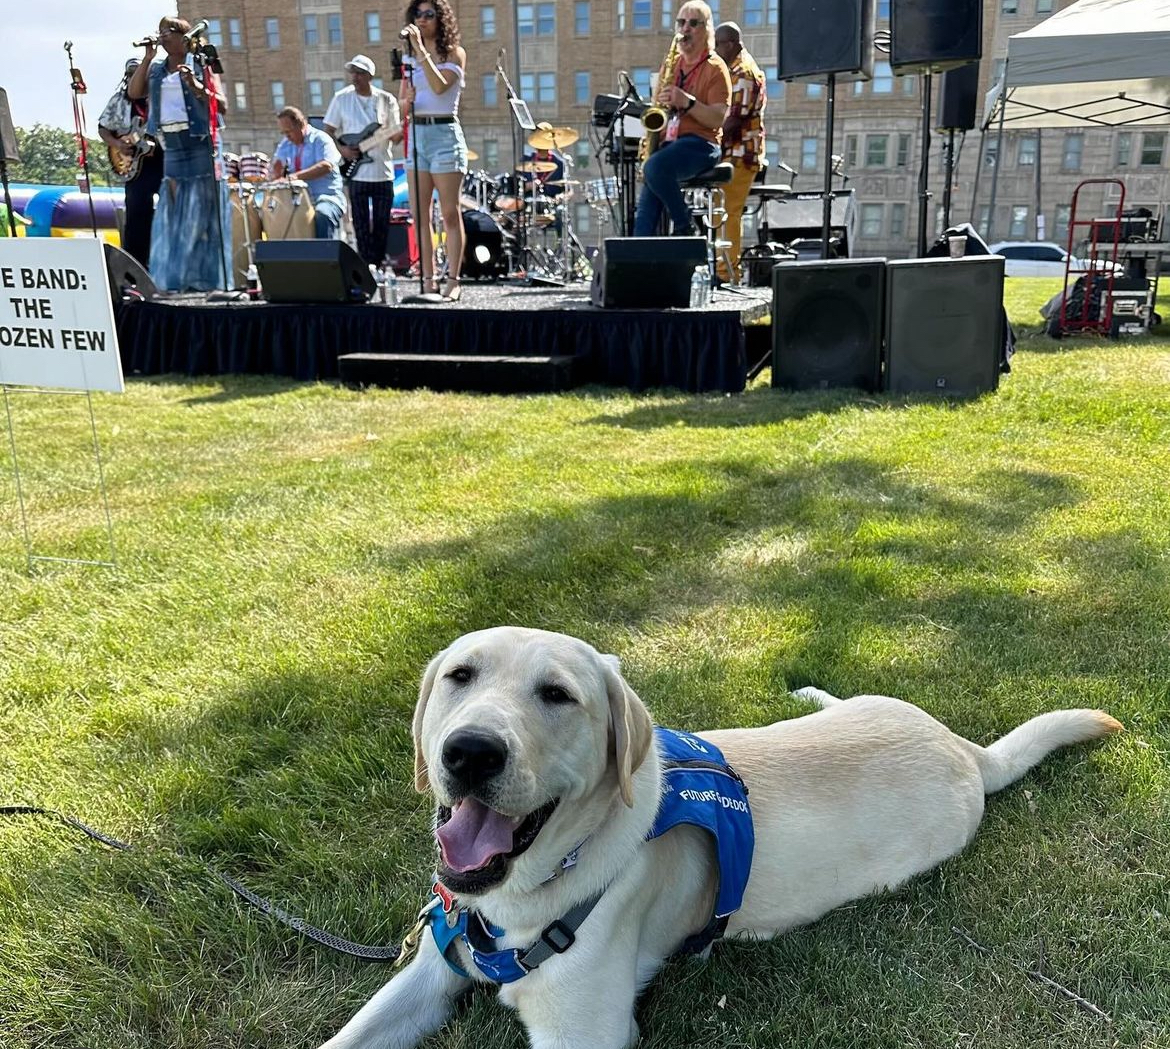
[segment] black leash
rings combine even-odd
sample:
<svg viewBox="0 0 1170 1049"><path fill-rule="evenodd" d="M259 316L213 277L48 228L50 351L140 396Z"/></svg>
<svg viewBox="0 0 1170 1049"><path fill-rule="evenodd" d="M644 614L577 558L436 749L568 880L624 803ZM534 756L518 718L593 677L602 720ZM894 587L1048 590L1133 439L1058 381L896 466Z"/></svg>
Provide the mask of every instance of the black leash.
<svg viewBox="0 0 1170 1049"><path fill-rule="evenodd" d="M395 962L400 956L401 946L374 946L359 944L314 927L302 919L289 914L280 907L249 889L236 879L224 873L202 860L196 860L209 872L241 898L265 914L274 917L300 934L332 950L370 962ZM121 851L134 851L131 845L103 833L73 817L54 810L36 806L9 805L0 807L0 817L30 815L53 818L108 847Z"/></svg>

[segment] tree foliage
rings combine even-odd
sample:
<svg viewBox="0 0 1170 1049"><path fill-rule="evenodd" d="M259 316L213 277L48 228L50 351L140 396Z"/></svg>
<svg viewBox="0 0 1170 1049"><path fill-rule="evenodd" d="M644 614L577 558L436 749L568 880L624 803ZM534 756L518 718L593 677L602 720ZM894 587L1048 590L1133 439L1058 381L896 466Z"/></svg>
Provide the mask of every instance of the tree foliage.
<svg viewBox="0 0 1170 1049"><path fill-rule="evenodd" d="M50 185L75 185L77 176L80 171L77 138L73 132L37 123L30 129L17 127L15 131L21 160L8 166L10 181ZM96 185L110 185L112 180L106 147L99 139L90 139L88 151L89 170L92 183Z"/></svg>

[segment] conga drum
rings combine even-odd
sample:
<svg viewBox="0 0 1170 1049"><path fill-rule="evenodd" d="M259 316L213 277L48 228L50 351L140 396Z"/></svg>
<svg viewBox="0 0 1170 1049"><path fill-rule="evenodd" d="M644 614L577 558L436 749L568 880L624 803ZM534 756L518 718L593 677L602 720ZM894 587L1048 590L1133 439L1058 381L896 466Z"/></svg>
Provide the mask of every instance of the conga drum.
<svg viewBox="0 0 1170 1049"><path fill-rule="evenodd" d="M239 176L241 181L256 183L264 182L268 178L269 158L268 154L261 152L252 152L241 155L239 159Z"/></svg>
<svg viewBox="0 0 1170 1049"><path fill-rule="evenodd" d="M255 192L256 207L266 240L313 239L315 232L314 220L315 212L306 182L299 180L284 180L259 184Z"/></svg>

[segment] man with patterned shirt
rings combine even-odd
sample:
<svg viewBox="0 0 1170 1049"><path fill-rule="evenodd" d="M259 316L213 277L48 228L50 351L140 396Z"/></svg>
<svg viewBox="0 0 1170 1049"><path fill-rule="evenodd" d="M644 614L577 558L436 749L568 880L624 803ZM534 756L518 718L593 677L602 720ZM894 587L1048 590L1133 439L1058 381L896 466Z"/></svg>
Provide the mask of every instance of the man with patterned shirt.
<svg viewBox="0 0 1170 1049"><path fill-rule="evenodd" d="M725 282L738 279L742 232L742 218L750 187L761 167L765 140L763 114L766 104L766 78L751 55L743 46L741 29L735 22L723 22L715 30L715 50L728 67L732 86L731 103L723 125L722 144L722 161L734 164L733 180L723 188L727 213L725 237L732 244L729 252L732 268L730 273L725 262L721 257L716 268L719 279Z"/></svg>

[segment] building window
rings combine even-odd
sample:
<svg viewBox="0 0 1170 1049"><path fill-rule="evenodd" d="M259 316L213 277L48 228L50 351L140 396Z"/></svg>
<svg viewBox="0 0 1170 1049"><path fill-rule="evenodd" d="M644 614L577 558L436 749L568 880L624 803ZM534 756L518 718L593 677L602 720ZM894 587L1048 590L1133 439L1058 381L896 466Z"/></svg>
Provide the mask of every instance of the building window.
<svg viewBox="0 0 1170 1049"><path fill-rule="evenodd" d="M884 205L879 203L866 203L861 205L861 213L860 236L864 238L876 238L881 237L883 230Z"/></svg>
<svg viewBox="0 0 1170 1049"><path fill-rule="evenodd" d="M556 74L552 72L542 72L537 74L537 102L544 104L556 104Z"/></svg>
<svg viewBox="0 0 1170 1049"><path fill-rule="evenodd" d="M660 23L660 28L665 31L669 31L672 27L674 12L674 5L671 0L662 0L661 6Z"/></svg>
<svg viewBox="0 0 1170 1049"><path fill-rule="evenodd" d="M893 203L891 207L889 233L890 238L900 238L905 236L905 229L907 206L905 203Z"/></svg>
<svg viewBox="0 0 1170 1049"><path fill-rule="evenodd" d="M1056 205L1053 229L1053 238L1059 243L1063 243L1067 242L1069 231L1069 225L1071 213L1071 206L1067 204Z"/></svg>
<svg viewBox="0 0 1170 1049"><path fill-rule="evenodd" d="M844 159L846 168L854 168L857 166L858 150L858 135L852 134L845 137L845 148Z"/></svg>
<svg viewBox="0 0 1170 1049"><path fill-rule="evenodd" d="M817 99L823 97L824 86L818 83L812 82L806 83L806 98Z"/></svg>
<svg viewBox="0 0 1170 1049"><path fill-rule="evenodd" d="M978 218L976 224L977 229L981 236L986 238L989 232L990 216L990 205L982 205L979 209Z"/></svg>
<svg viewBox="0 0 1170 1049"><path fill-rule="evenodd" d="M574 6L574 30L577 35L582 36L589 35L591 31L591 3L587 0L577 0Z"/></svg>
<svg viewBox="0 0 1170 1049"><path fill-rule="evenodd" d="M336 78L331 81L332 93L335 95L345 88L346 85L344 79Z"/></svg>
<svg viewBox="0 0 1170 1049"><path fill-rule="evenodd" d="M721 22L720 13L720 4L719 0L709 0L708 5L710 7L712 14L712 26L716 26Z"/></svg>
<svg viewBox="0 0 1170 1049"><path fill-rule="evenodd" d="M1017 144L1017 165L1021 167L1034 166L1036 162L1037 142L1036 136L1028 134L1020 137Z"/></svg>
<svg viewBox="0 0 1170 1049"><path fill-rule="evenodd" d="M853 84L853 93L855 97L861 97L864 93L865 83L861 80L856 80Z"/></svg>
<svg viewBox="0 0 1170 1049"><path fill-rule="evenodd" d="M265 19L265 30L267 47L271 49L275 49L280 47L279 19L272 17Z"/></svg>
<svg viewBox="0 0 1170 1049"><path fill-rule="evenodd" d="M1037 14L1044 14L1051 13L1053 9L1053 0L1036 0L1036 7L1035 9Z"/></svg>
<svg viewBox="0 0 1170 1049"><path fill-rule="evenodd" d="M652 70L648 67L635 67L631 73L631 78L634 85L639 94L644 98L652 96L651 83Z"/></svg>
<svg viewBox="0 0 1170 1049"><path fill-rule="evenodd" d="M764 0L744 0L743 9L743 15L744 25L748 27L753 27L765 25L765 4Z"/></svg>
<svg viewBox="0 0 1170 1049"><path fill-rule="evenodd" d="M1011 220L1008 236L1013 239L1025 238L1028 234L1028 218L1029 208L1025 205L1016 205L1011 207Z"/></svg>
<svg viewBox="0 0 1170 1049"><path fill-rule="evenodd" d="M585 105L591 103L590 80L590 74L586 71L579 71L574 73L574 100L576 105Z"/></svg>
<svg viewBox="0 0 1170 1049"><path fill-rule="evenodd" d="M1069 132L1065 134L1062 161L1062 171L1076 172L1081 170L1084 144L1084 137L1082 132Z"/></svg>
<svg viewBox="0 0 1170 1049"><path fill-rule="evenodd" d="M1158 166L1162 165L1165 140L1165 132L1143 132L1142 136L1140 162L1141 166Z"/></svg>
<svg viewBox="0 0 1170 1049"><path fill-rule="evenodd" d="M480 8L481 35L485 38L489 39L496 37L496 12L494 6L485 6Z"/></svg>
<svg viewBox="0 0 1170 1049"><path fill-rule="evenodd" d="M899 168L904 168L908 166L910 148L911 144L911 134L901 133L898 136L895 166Z"/></svg>
<svg viewBox="0 0 1170 1049"><path fill-rule="evenodd" d="M626 28L626 0L618 0L617 7L617 27L619 32L624 32Z"/></svg>
<svg viewBox="0 0 1170 1049"><path fill-rule="evenodd" d="M340 45L342 42L342 26L340 13L330 13L326 15L327 25L327 37L329 45Z"/></svg>
<svg viewBox="0 0 1170 1049"><path fill-rule="evenodd" d="M1117 136L1115 158L1115 165L1119 167L1129 166L1132 152L1132 136L1130 132L1119 132Z"/></svg>
<svg viewBox="0 0 1170 1049"><path fill-rule="evenodd" d="M779 20L778 16L779 0L767 0L767 24L772 25L778 25Z"/></svg>
<svg viewBox="0 0 1170 1049"><path fill-rule="evenodd" d="M482 75L483 102L486 107L494 107L498 105L498 96L497 79L496 74L486 74Z"/></svg>
<svg viewBox="0 0 1170 1049"><path fill-rule="evenodd" d="M633 0L632 6L633 22L632 29L637 30L648 30L652 28L653 7L652 0Z"/></svg>
<svg viewBox="0 0 1170 1049"><path fill-rule="evenodd" d="M877 94L889 94L893 92L894 80L891 67L889 61L877 61L874 65L874 70L872 84L872 93Z"/></svg>
<svg viewBox="0 0 1170 1049"><path fill-rule="evenodd" d="M764 70L766 78L766 95L769 100L773 101L777 101L784 96L785 83L778 78L778 66L774 65L766 67Z"/></svg>
<svg viewBox="0 0 1170 1049"><path fill-rule="evenodd" d="M315 46L319 44L319 34L318 17L315 15L306 15L304 18L304 44L307 46Z"/></svg>
<svg viewBox="0 0 1170 1049"><path fill-rule="evenodd" d="M997 163L999 143L997 138L989 138L986 142L984 152L984 163L987 168L995 168Z"/></svg>
<svg viewBox="0 0 1170 1049"><path fill-rule="evenodd" d="M498 167L499 155L499 147L498 140L494 139L485 139L483 142L483 157L485 165L490 169L494 169Z"/></svg>
<svg viewBox="0 0 1170 1049"><path fill-rule="evenodd" d="M801 138L801 157L800 166L802 172L811 172L816 170L818 158L818 138L814 136L806 136Z"/></svg>
<svg viewBox="0 0 1170 1049"><path fill-rule="evenodd" d="M890 17L890 0L878 0L877 7L877 17L888 21Z"/></svg>
<svg viewBox="0 0 1170 1049"><path fill-rule="evenodd" d="M578 140L575 147L577 171L583 174L589 166L592 159L592 148L587 138L583 138Z"/></svg>
<svg viewBox="0 0 1170 1049"><path fill-rule="evenodd" d="M516 13L518 33L521 38L532 38L535 34L535 10L533 4L519 4L516 8Z"/></svg>
<svg viewBox="0 0 1170 1049"><path fill-rule="evenodd" d="M589 203L577 203L574 207L574 222L575 232L582 233L586 233L590 232L591 210Z"/></svg>
<svg viewBox="0 0 1170 1049"><path fill-rule="evenodd" d="M310 80L308 83L308 100L310 107L319 108L323 106L323 94L321 81L317 80Z"/></svg>
<svg viewBox="0 0 1170 1049"><path fill-rule="evenodd" d="M377 43L381 42L381 37L380 14L377 12L367 12L365 16L365 24L367 37L367 41L371 43Z"/></svg>
<svg viewBox="0 0 1170 1049"><path fill-rule="evenodd" d="M866 136L865 151L865 166L883 168L887 166L888 140L889 135L882 134Z"/></svg>
<svg viewBox="0 0 1170 1049"><path fill-rule="evenodd" d="M282 81L274 81L270 83L271 91L271 97L273 109L277 112L286 106L284 90L284 86Z"/></svg>
<svg viewBox="0 0 1170 1049"><path fill-rule="evenodd" d="M222 19L217 18L207 20L208 26L206 33L207 41L211 44L217 47L223 47Z"/></svg>
<svg viewBox="0 0 1170 1049"><path fill-rule="evenodd" d="M904 96L913 97L916 91L916 77L909 75L905 75L901 77L902 85L902 92Z"/></svg>
<svg viewBox="0 0 1170 1049"><path fill-rule="evenodd" d="M555 36L555 3L541 3L536 5L536 20L537 36Z"/></svg>
<svg viewBox="0 0 1170 1049"><path fill-rule="evenodd" d="M234 93L235 107L237 111L242 111L247 109L247 102L246 83L238 81L234 83Z"/></svg>
<svg viewBox="0 0 1170 1049"><path fill-rule="evenodd" d="M1018 0L1001 0L1001 12L1004 14L1016 14L1018 11Z"/></svg>
<svg viewBox="0 0 1170 1049"><path fill-rule="evenodd" d="M234 48L238 48L242 47L242 35L240 18L231 18L228 20L229 40L230 46Z"/></svg>

